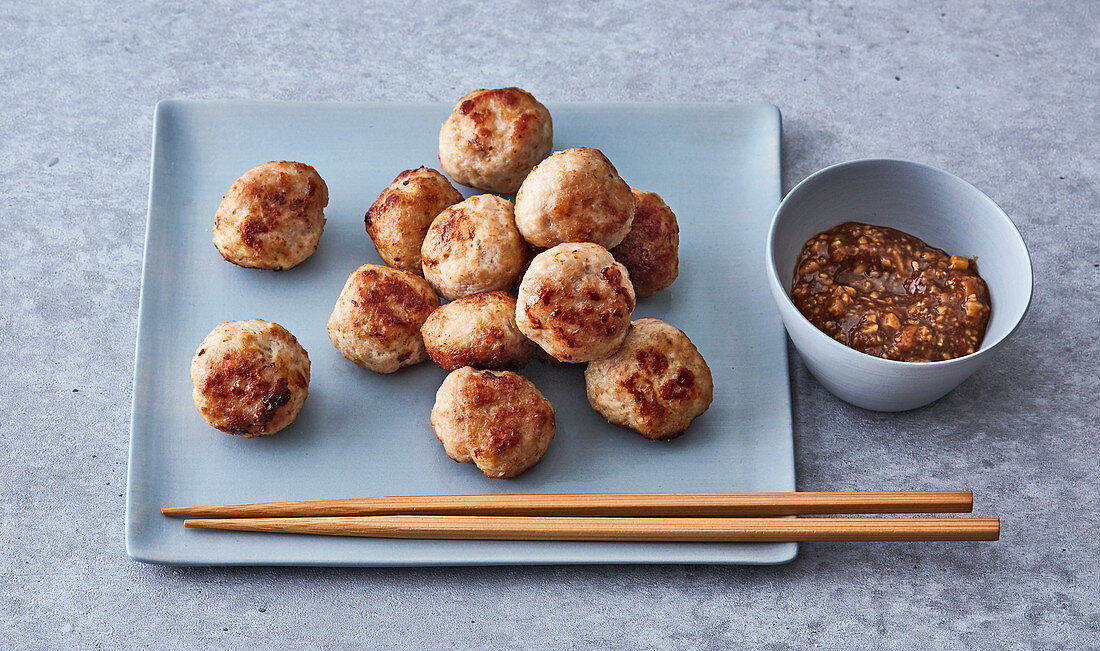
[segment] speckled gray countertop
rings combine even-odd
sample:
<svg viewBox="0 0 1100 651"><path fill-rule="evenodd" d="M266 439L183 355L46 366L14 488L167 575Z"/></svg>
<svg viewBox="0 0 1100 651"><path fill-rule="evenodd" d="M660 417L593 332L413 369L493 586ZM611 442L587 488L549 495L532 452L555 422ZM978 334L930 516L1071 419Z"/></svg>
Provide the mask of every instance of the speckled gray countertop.
<svg viewBox="0 0 1100 651"><path fill-rule="evenodd" d="M136 0L111 7L82 1L8 3L0 8L0 350L0 647L383 646L873 648L1079 648L1100 646L1100 518L1091 503L1098 490L1098 305L1100 301L1099 3L752 2L733 9L710 3L474 3L441 8L432 3L164 3ZM953 171L989 193L1018 224L1035 260L1035 298L1026 323L1000 356L938 404L906 414L881 415L846 406L824 391L791 356L798 483L800 490L973 488L978 513L1003 518L1003 540L993 544L805 544L797 561L781 567L547 567L400 569L179 568L134 563L124 554L123 519L131 380L154 102L165 97L338 101L452 101L471 87L523 85L544 100L772 102L783 110L784 189L827 164L870 155L909 158Z"/></svg>

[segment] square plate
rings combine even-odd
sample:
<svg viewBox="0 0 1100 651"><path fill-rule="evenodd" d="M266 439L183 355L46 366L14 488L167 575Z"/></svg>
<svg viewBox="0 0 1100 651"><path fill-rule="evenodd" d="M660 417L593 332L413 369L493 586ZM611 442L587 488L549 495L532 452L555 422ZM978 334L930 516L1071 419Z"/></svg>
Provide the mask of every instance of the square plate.
<svg viewBox="0 0 1100 651"><path fill-rule="evenodd" d="M429 414L445 372L428 362L384 377L347 363L327 339L326 321L348 274L363 263L380 261L364 230L363 215L378 194L402 169L437 164L437 133L451 106L164 101L156 109L149 209L137 342L127 500L127 551L136 560L176 564L451 565L555 563L782 563L796 556L795 544L617 543L395 540L188 530L158 512L164 506L387 495L540 492L794 491L793 451L785 335L765 282L763 249L768 222L780 198L780 115L771 105L549 104L555 123L555 149L589 145L603 150L630 184L659 193L676 212L680 227L680 276L671 288L639 303L634 318L657 316L686 331L709 363L714 377L714 403L681 439L655 443L608 424L587 405L582 367L563 369L532 362L524 371L557 409L557 435L540 464L515 480L488 480L472 465L451 462L430 429ZM216 432L194 409L188 369L197 344L220 322L251 318L273 320L291 331L311 355L311 394L295 423L277 435L249 440ZM331 189L326 228L316 254L294 269L278 273L240 268L224 261L210 241L213 216L230 183L255 164L280 159L304 161L316 167Z"/></svg>

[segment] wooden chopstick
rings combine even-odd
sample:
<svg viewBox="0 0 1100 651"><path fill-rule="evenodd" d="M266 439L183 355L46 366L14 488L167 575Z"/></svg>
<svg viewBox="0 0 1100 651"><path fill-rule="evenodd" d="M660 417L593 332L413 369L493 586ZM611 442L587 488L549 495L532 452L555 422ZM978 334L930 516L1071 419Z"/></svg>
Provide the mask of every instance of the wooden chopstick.
<svg viewBox="0 0 1100 651"><path fill-rule="evenodd" d="M162 508L163 515L189 517L279 517L399 515L585 516L675 516L688 517L890 513L967 513L972 511L972 491L887 491L880 492L700 493L509 494L495 495L448 495L400 496Z"/></svg>
<svg viewBox="0 0 1100 651"><path fill-rule="evenodd" d="M730 542L881 541L993 541L999 538L999 520L974 518L927 519L873 518L724 518L447 516L402 515L394 516L310 517L215 519L185 520L185 527L247 531L391 538L509 540Z"/></svg>

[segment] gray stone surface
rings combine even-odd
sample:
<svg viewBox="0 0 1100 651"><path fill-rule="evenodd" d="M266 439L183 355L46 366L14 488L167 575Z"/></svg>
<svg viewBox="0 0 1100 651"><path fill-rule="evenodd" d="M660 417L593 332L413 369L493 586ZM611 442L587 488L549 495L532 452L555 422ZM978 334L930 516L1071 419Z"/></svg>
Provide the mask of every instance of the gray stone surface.
<svg viewBox="0 0 1100 651"><path fill-rule="evenodd" d="M0 4L0 351L0 647L232 646L581 646L822 648L1079 648L1100 646L1096 451L1100 358L1095 341L1100 279L1100 163L1096 126L1100 101L1100 5L1094 2L982 3L750 3L736 7L701 3L469 4L438 7L432 3L164 3L136 0L111 6L82 1ZM975 489L977 512L1003 518L1003 540L994 544L806 544L795 562L783 567L542 567L429 569L172 568L132 563L123 550L123 492L153 104L165 97L380 101L452 101L468 88L517 84L548 100L769 101L784 111L784 188L826 164L878 154L919 160L957 173L988 192L1016 220L1033 254L1037 283L1031 314L1005 353L937 405L902 415L879 415L849 407L824 392L794 356L791 362L799 489Z"/></svg>

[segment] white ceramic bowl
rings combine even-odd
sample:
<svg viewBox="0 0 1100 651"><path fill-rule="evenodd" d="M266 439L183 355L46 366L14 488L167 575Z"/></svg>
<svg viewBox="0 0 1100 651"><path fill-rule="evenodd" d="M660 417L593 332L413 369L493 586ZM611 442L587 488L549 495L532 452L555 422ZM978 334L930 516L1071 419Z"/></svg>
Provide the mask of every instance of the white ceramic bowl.
<svg viewBox="0 0 1100 651"><path fill-rule="evenodd" d="M1000 207L978 189L952 174L918 163L887 159L865 159L834 165L813 174L797 185L778 206L769 231L766 254L768 282L788 333L809 370L831 393L854 405L878 411L902 411L926 405L948 393L981 366L1019 326L1030 304L1033 278L1029 255L1020 233ZM826 335L802 315L789 297L796 259L804 243L813 235L846 221L856 221L899 229L951 254L977 258L978 271L989 287L992 305L990 321L980 349L971 355L949 360L921 363L887 360L856 351Z"/></svg>

